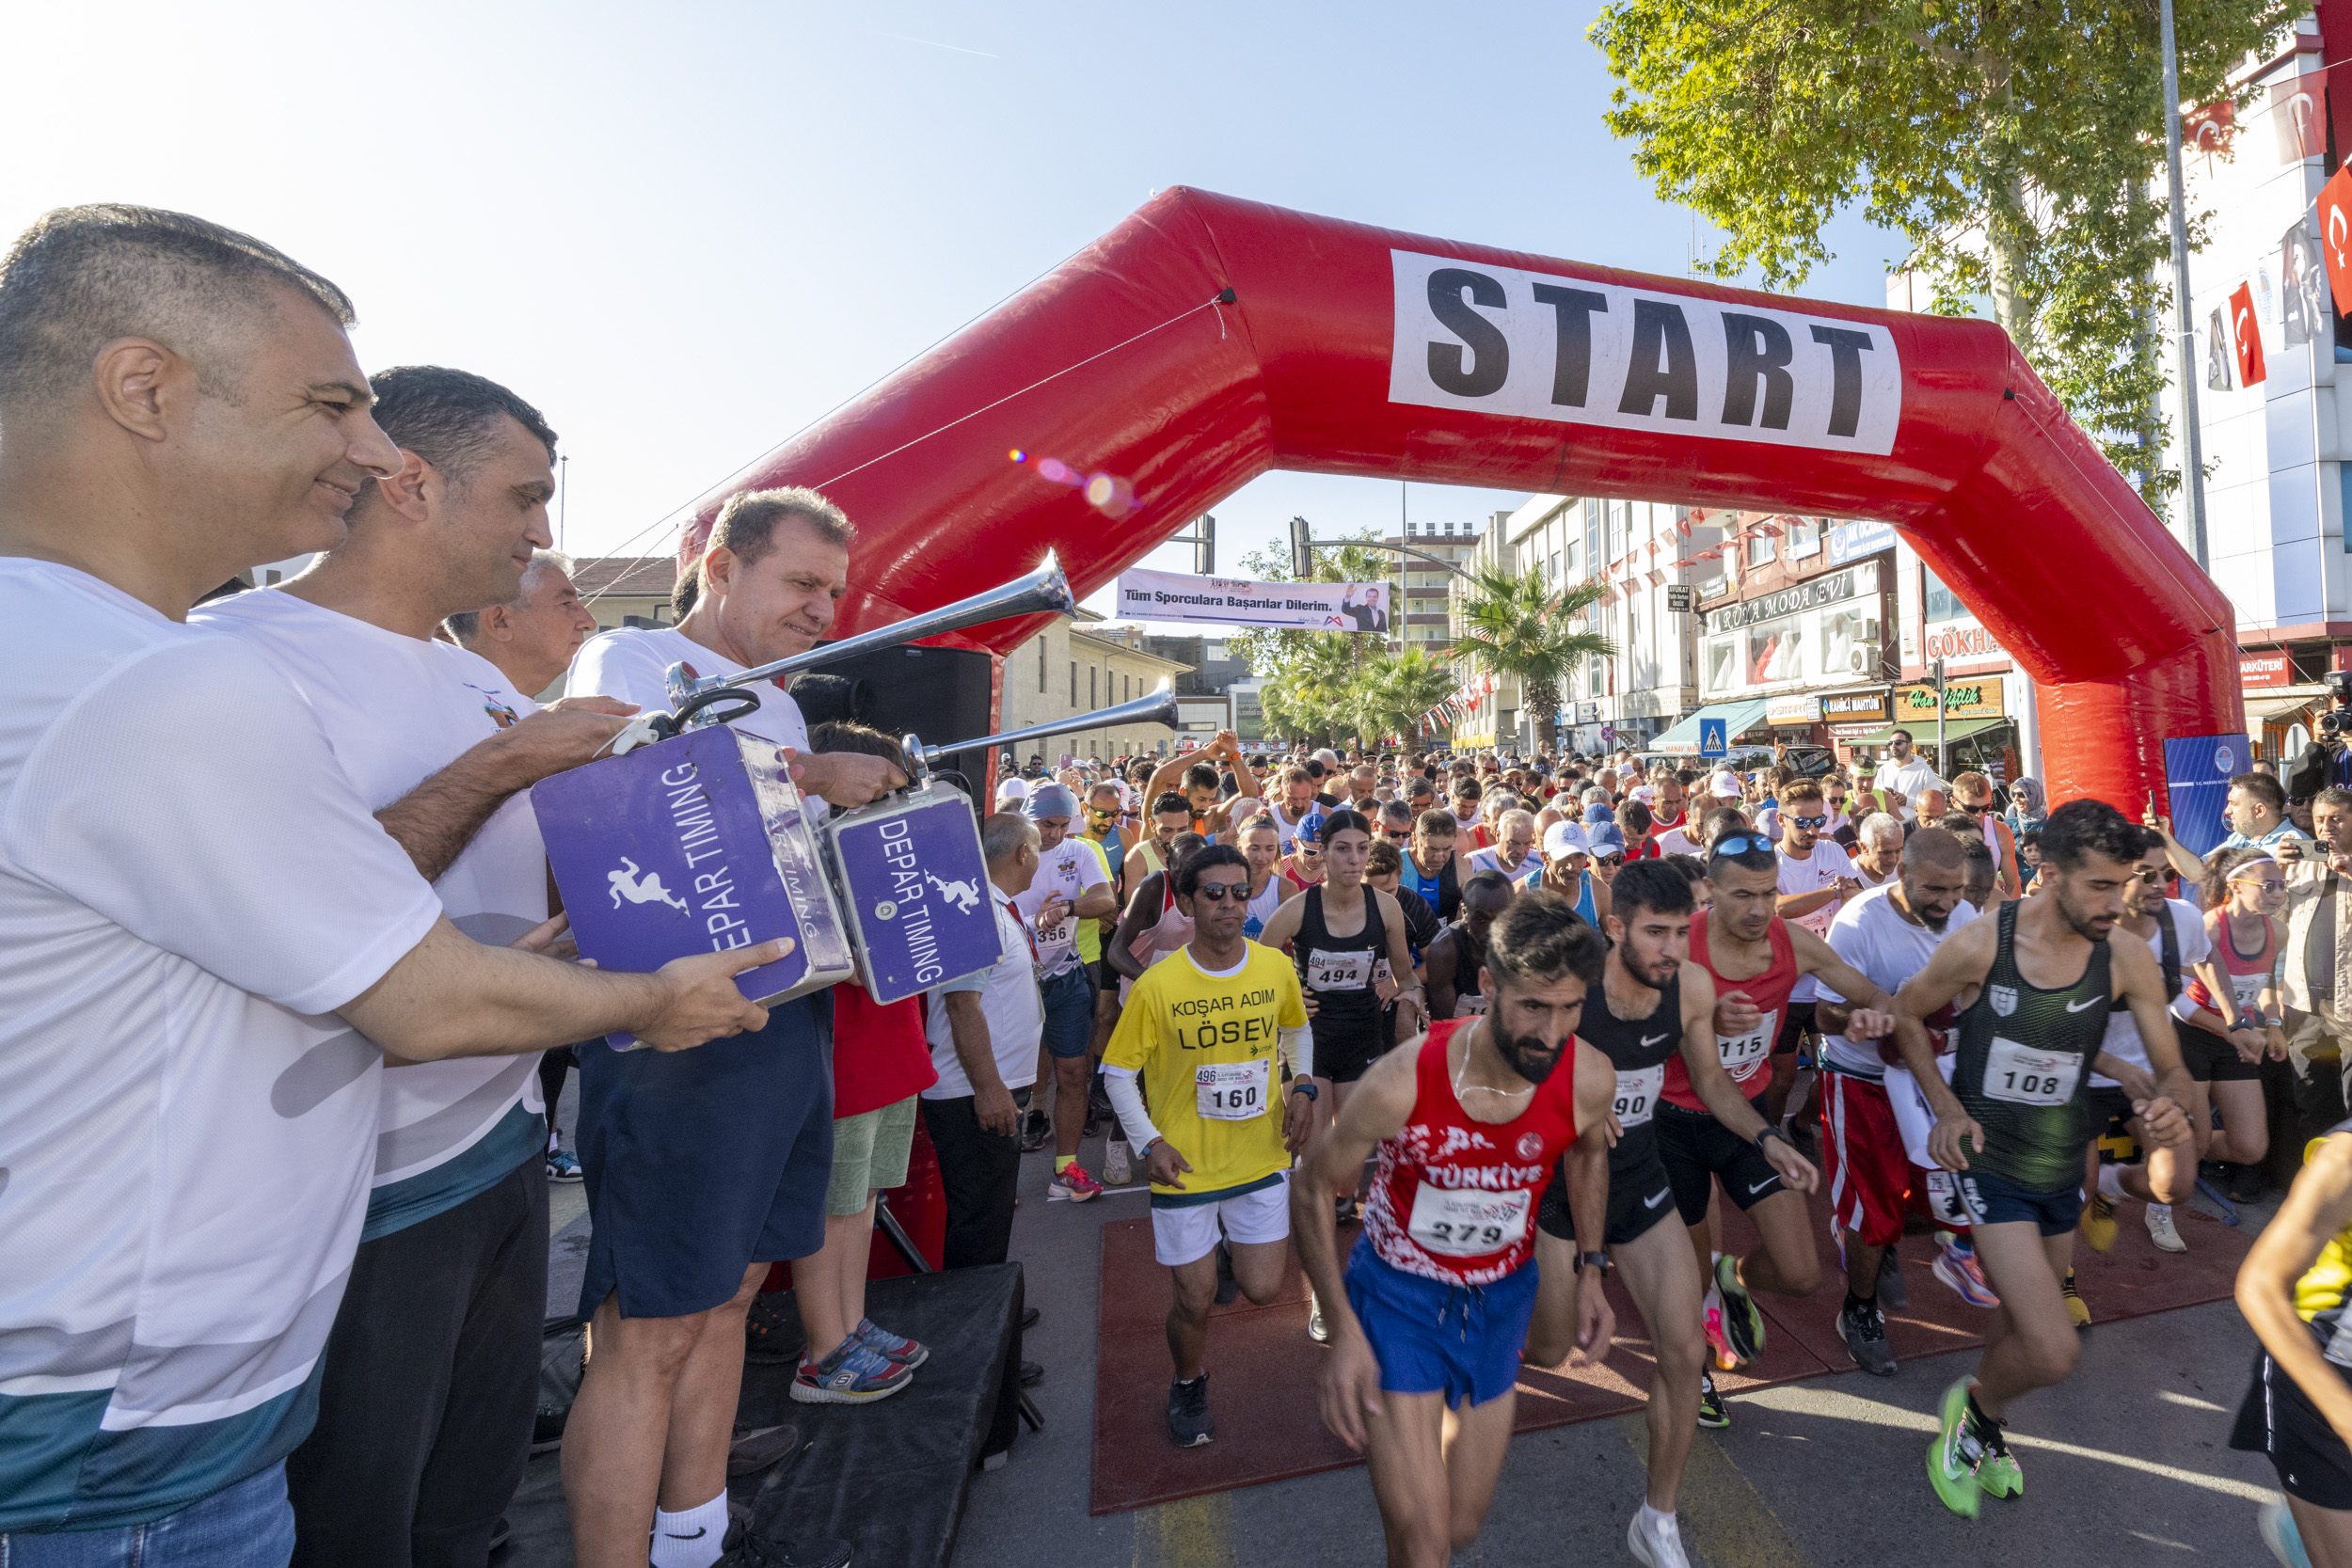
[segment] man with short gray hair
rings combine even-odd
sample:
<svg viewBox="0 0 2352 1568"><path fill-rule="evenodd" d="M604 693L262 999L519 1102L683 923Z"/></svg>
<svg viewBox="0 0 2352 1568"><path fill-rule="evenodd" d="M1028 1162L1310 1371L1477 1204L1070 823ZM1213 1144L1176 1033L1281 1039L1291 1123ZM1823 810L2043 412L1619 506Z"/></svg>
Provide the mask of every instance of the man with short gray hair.
<svg viewBox="0 0 2352 1568"><path fill-rule="evenodd" d="M572 559L553 549L535 549L522 575L517 596L510 602L450 615L444 624L456 644L485 658L504 674L516 690L534 697L545 693L561 680L580 647L598 627L593 614L584 608L571 576Z"/></svg>
<svg viewBox="0 0 2352 1568"><path fill-rule="evenodd" d="M1851 857L1856 879L1866 889L1885 885L1898 878L1906 834L1899 819L1886 813L1873 813L1863 820L1857 832L1857 846Z"/></svg>

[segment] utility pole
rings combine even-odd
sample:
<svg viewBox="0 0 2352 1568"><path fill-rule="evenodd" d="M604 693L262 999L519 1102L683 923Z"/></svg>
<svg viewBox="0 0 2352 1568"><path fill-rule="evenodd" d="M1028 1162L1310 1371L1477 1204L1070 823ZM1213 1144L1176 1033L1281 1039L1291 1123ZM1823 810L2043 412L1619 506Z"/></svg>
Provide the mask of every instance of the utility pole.
<svg viewBox="0 0 2352 1568"><path fill-rule="evenodd" d="M1947 734L1946 659L1939 657L1931 665L1931 680L1937 695L1937 774L1948 781L1950 774L1948 758L1947 752Z"/></svg>
<svg viewBox="0 0 2352 1568"><path fill-rule="evenodd" d="M2175 291L2186 502L2192 553L2201 570L2209 567L2192 306L2190 297L2182 148L2183 138L2172 0L2160 0L2160 42L2163 59L2170 249Z"/></svg>

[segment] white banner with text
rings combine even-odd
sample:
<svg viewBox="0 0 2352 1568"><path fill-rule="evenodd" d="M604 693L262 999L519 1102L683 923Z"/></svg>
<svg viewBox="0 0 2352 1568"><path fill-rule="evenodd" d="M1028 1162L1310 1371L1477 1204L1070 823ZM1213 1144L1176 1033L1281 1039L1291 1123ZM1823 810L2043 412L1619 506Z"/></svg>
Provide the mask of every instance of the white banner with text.
<svg viewBox="0 0 2352 1568"><path fill-rule="evenodd" d="M1144 569L1129 569L1118 578L1113 619L1385 634L1390 629L1388 583L1311 583L1270 582L1208 578Z"/></svg>

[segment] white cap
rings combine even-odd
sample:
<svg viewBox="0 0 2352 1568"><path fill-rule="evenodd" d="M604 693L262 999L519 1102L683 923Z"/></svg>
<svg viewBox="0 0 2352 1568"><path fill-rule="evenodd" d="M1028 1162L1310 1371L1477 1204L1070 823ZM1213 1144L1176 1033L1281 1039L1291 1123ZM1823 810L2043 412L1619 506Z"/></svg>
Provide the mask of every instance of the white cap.
<svg viewBox="0 0 2352 1568"><path fill-rule="evenodd" d="M1742 793L1740 782L1736 774L1727 769L1715 772L1709 780L1709 793L1715 796L1729 799L1738 799Z"/></svg>
<svg viewBox="0 0 2352 1568"><path fill-rule="evenodd" d="M996 788L995 799L998 805L1025 800L1029 791L1028 781L1017 776L1001 780Z"/></svg>
<svg viewBox="0 0 2352 1568"><path fill-rule="evenodd" d="M1543 840L1542 852L1546 860L1557 860L1572 854L1588 855L1590 851L1583 831L1579 824L1567 821L1556 821L1546 830Z"/></svg>

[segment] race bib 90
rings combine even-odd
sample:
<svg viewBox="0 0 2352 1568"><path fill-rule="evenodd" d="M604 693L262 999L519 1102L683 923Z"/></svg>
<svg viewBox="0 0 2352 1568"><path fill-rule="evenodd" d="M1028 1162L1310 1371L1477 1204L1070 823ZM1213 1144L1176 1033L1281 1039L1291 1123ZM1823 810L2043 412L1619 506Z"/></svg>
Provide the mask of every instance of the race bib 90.
<svg viewBox="0 0 2352 1568"><path fill-rule="evenodd" d="M2048 1107L2068 1104L2073 1098L2083 1062L2081 1053L2032 1050L1996 1036L1991 1043L1984 1071L1984 1091L1990 1099L2008 1102Z"/></svg>
<svg viewBox="0 0 2352 1568"><path fill-rule="evenodd" d="M1662 1082L1665 1065L1661 1063L1645 1069L1620 1071L1617 1076L1613 1112L1621 1126L1629 1128L1645 1123L1650 1119Z"/></svg>
<svg viewBox="0 0 2352 1568"><path fill-rule="evenodd" d="M1264 1114L1269 1105L1270 1059L1261 1058L1247 1062L1200 1065L1196 1069L1197 1115L1205 1119L1235 1121L1251 1119Z"/></svg>
<svg viewBox="0 0 2352 1568"><path fill-rule="evenodd" d="M1470 1189L1442 1189L1423 1183L1418 1189L1407 1228L1410 1238L1434 1257L1481 1257L1516 1245L1526 1234L1532 1194L1528 1189L1497 1192Z"/></svg>

